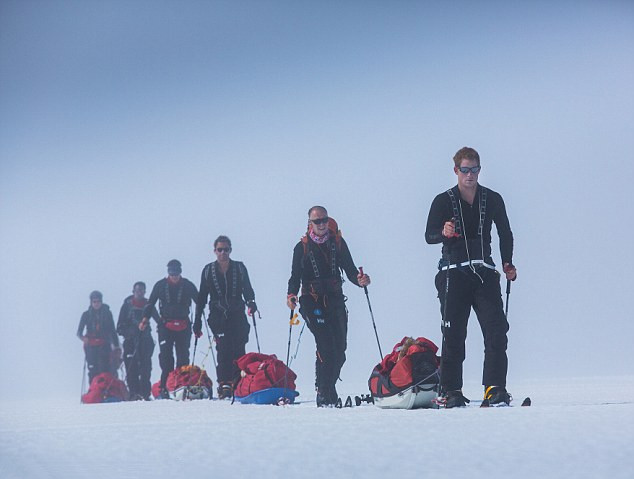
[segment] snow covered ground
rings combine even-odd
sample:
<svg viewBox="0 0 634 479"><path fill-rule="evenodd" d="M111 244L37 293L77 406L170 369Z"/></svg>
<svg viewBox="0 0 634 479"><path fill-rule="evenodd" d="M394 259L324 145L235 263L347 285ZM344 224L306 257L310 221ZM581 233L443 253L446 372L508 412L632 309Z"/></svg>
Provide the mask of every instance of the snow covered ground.
<svg viewBox="0 0 634 479"><path fill-rule="evenodd" d="M563 381L545 380L513 384L510 390L515 396L516 408L441 410L384 410L365 405L348 409L317 409L312 401L315 393L302 390L302 403L285 407L230 404L226 401L164 401L87 405L70 402L6 400L0 403L0 478L101 478L226 477L361 478L388 477L527 478L630 478L634 476L634 376L603 378L582 378ZM468 397L480 400L481 388L471 383L463 389ZM365 392L361 384L359 389L339 387L342 395ZM517 406L529 394L534 402L530 409Z"/></svg>

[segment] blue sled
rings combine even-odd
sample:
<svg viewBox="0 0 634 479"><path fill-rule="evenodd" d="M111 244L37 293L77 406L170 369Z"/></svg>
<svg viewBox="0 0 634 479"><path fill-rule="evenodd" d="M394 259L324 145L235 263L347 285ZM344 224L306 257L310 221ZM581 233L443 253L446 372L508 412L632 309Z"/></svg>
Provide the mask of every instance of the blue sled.
<svg viewBox="0 0 634 479"><path fill-rule="evenodd" d="M290 404L294 403L295 399L299 394L298 392L290 389L282 388L268 388L254 392L244 397L235 396L235 400L236 400L243 404L277 404L281 398L287 399Z"/></svg>

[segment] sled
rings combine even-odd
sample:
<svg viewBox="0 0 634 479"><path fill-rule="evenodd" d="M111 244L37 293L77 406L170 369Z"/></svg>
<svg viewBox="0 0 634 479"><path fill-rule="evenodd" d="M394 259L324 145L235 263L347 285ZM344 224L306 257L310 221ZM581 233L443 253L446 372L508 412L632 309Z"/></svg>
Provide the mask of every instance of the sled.
<svg viewBox="0 0 634 479"><path fill-rule="evenodd" d="M243 404L279 404L280 399L285 400L284 403L293 404L295 399L299 394L297 391L286 388L267 388L252 393L243 397L235 396L235 400Z"/></svg>
<svg viewBox="0 0 634 479"><path fill-rule="evenodd" d="M170 398L174 400L185 400L204 399L208 399L212 397L212 393L211 389L204 386L181 386L173 391L169 391Z"/></svg>
<svg viewBox="0 0 634 479"><path fill-rule="evenodd" d="M439 406L432 401L438 397L438 383L420 384L409 387L393 395L381 397L374 397L374 405L383 409L409 409L432 408L437 409Z"/></svg>

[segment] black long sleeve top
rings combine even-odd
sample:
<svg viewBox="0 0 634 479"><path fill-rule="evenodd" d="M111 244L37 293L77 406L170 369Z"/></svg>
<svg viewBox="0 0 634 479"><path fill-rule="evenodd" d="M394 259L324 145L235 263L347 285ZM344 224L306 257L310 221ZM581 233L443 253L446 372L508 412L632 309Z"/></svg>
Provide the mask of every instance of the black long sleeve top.
<svg viewBox="0 0 634 479"><path fill-rule="evenodd" d="M119 340L116 332L112 312L107 304L103 304L99 309L95 309L91 306L82 314L77 331L77 336L81 339L84 335L90 338L96 338L101 339L110 344L119 347Z"/></svg>
<svg viewBox="0 0 634 479"><path fill-rule="evenodd" d="M174 284L170 283L167 278L160 279L154 286L143 312L143 317L150 317L152 313L152 309L155 305L159 300L159 309L160 315L163 320L188 320L191 302L195 302L198 294L198 292L194 284L186 278L181 277L179 282Z"/></svg>
<svg viewBox="0 0 634 479"><path fill-rule="evenodd" d="M304 251L304 243L300 240L295 247L293 253L291 276L289 280L287 293L297 295L301 284L305 285L310 282L320 280L334 280L342 282L341 270L343 270L350 281L359 287L357 276L359 271L355 265L345 239L340 238L340 247L336 247L336 241L333 237L323 244L317 244L308 237L306 255ZM315 266L308 256L311 251L315 262ZM333 250L335 255L335 267L333 268L332 258Z"/></svg>
<svg viewBox="0 0 634 479"><path fill-rule="evenodd" d="M150 324L141 332L138 327L143 317L143 313L148 301L145 297L138 301L135 300L134 295L129 295L124 301L120 311L116 327L117 333L125 338L135 337L140 334L151 335L151 328ZM153 305L150 310L150 316L158 322L160 318L155 307Z"/></svg>
<svg viewBox="0 0 634 479"><path fill-rule="evenodd" d="M197 299L195 320L198 322L201 318L203 312L208 298L210 307L214 304L220 305L222 309L236 311L244 311L245 304L255 300L255 294L251 284L246 266L242 262L230 260L229 266L225 274L221 270L218 261L207 264L203 269L201 275L200 287Z"/></svg>
<svg viewBox="0 0 634 479"><path fill-rule="evenodd" d="M444 223L453 219L454 213L451 198L446 191L436 196L432 203L427 221L425 236L427 243L432 244L443 243L442 254L443 259L453 264L465 262L469 259L482 259L491 263L491 223L495 222L499 237L499 244L502 263L512 263L513 249L513 236L508 219L504 202L500 194L487 188L485 213L481 235L478 234L480 222L481 197L483 187L478 184L474 203L470 205L460 197L458 186L451 188L457 201L461 203L457 206L462 212L464 234L459 237L447 238L442 235Z"/></svg>

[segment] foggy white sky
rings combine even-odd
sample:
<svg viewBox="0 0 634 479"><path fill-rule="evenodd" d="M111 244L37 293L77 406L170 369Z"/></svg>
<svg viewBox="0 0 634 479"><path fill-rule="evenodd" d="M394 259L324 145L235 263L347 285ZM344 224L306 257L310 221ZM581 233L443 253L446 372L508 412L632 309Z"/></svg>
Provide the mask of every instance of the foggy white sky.
<svg viewBox="0 0 634 479"><path fill-rule="evenodd" d="M634 336L628 275L634 265L629 249L633 232L630 194L634 140L634 5L630 2L541 2L513 7L503 2L327 2L75 2L5 1L0 4L0 338L0 398L26 373L45 380L49 394L79 394L83 353L75 332L91 290L100 289L115 315L137 279L151 285L164 276L167 260L180 259L186 276L198 285L201 268L213 259L212 242L220 233L232 237L234 258L247 263L263 318L258 324L263 351L285 357L288 328L285 295L293 247L305 229L307 208L322 203L339 223L356 262L372 276L371 297L384 352L405 335L424 335L439 343L439 308L433 281L441 246L427 246L423 236L429 205L436 194L455 184L451 158L464 145L475 147L482 157L481 183L503 194L515 238L515 260L519 274L510 302L509 389L517 377L634 373L631 340ZM364 382L379 356L363 291L347 284L350 318L348 359L342 379ZM470 323L465 379L480 380L483 342L474 315ZM312 382L313 342L307 333L294 370L308 383ZM253 333L247 349L256 349ZM160 374L155 361L152 380Z"/></svg>

